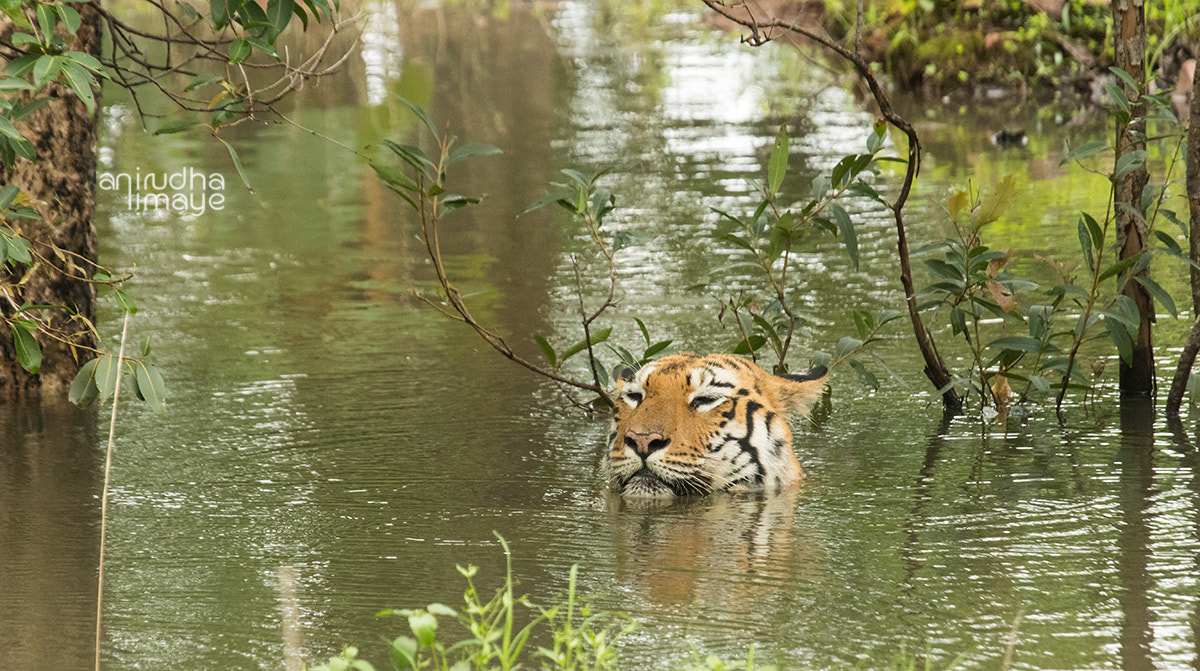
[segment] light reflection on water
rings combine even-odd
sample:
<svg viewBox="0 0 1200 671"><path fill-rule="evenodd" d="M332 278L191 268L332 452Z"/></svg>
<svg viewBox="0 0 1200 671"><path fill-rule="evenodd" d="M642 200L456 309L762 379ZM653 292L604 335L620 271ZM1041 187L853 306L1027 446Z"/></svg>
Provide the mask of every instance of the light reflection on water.
<svg viewBox="0 0 1200 671"><path fill-rule="evenodd" d="M601 608L627 612L641 624L624 649L631 668L669 668L695 651L739 658L755 642L757 660L811 669L890 659L900 646L995 669L1019 617L1017 663L1025 668L1143 668L1188 665L1196 659L1198 470L1186 429L1123 425L1110 393L1094 414L1074 407L1064 428L1048 412L983 431L971 416L942 423L908 340L898 331L878 351L906 381L871 393L849 372L836 371L831 413L797 431L796 448L809 477L796 498L721 497L652 507L606 498L595 470L607 426L567 409L554 388L511 366L462 329L413 301L407 287L430 280L414 251L414 228L361 165L283 127L247 132L241 155L261 194L254 200L235 187L226 157L187 141L144 137L119 107L105 126L112 169L173 170L190 162L230 176L227 211L151 222L103 200L105 257L117 266L139 265L137 335L150 334L171 390L170 413L159 419L132 405L120 425L110 534L106 653L114 668L281 668L285 646L279 577L282 566L294 571L298 622L311 660L353 643L382 663L379 636L401 634L399 622L373 619L380 608L459 602L463 585L455 564L479 564L484 589L497 585L504 564L493 530L511 541L519 589L545 605L563 593L571 564L581 564L581 588ZM872 116L847 92L785 50L748 50L714 36L689 12L674 12L646 35L601 20L593 3L559 5L547 24L518 8L505 21L443 7L444 33L433 55L425 42L387 44L434 30L428 11L398 12L409 21L393 33L391 8L372 16L383 60L368 56L347 76L373 103L400 72L425 72L435 83L425 106L506 149L506 157L464 173L466 192L492 192L483 214L466 213L447 227L447 249L483 314L536 356L525 332L573 341L577 289L570 254L584 250L577 231L545 212L510 221L562 167L616 168L606 181L619 196L614 230L651 231L655 239L620 255L621 294L614 342L637 344L629 316L645 316L653 334L699 350L722 348L733 338L716 323L714 289L689 289L714 277L737 289L755 289L710 207L746 214L780 122L792 128L794 156L786 191L803 195L814 176L862 147ZM27 666L56 636L50 617L12 621L32 606L66 603L71 630L87 633L96 464L59 475L62 458L4 443L0 495L6 566L17 581L55 551L70 554L68 592L0 590L0 632L19 631L21 644L0 646L0 667ZM860 223L861 266L855 270L833 239L816 239L799 251L804 273L793 290L812 321L799 343L798 361L850 332L849 306L899 307L887 213L849 202ZM986 148L979 125L946 114L910 218L916 235L937 235L936 207L921 199L955 188L966 164L981 172L1021 171L1029 158ZM379 132L377 116L322 103L305 121L350 144ZM479 24L527 58L519 82L479 54ZM60 480L77 492L71 510L42 524L22 492L60 490ZM1023 245L1043 216L1038 190L1005 230L1003 244ZM25 441L65 440L46 426L17 422ZM556 89L530 95L527 78L547 71ZM1032 142L1057 149L1062 131L1050 128ZM1050 209L1068 207L1050 175ZM886 193L896 180L885 172L875 185ZM479 86L462 106L460 83ZM49 528L58 545L39 545Z"/></svg>

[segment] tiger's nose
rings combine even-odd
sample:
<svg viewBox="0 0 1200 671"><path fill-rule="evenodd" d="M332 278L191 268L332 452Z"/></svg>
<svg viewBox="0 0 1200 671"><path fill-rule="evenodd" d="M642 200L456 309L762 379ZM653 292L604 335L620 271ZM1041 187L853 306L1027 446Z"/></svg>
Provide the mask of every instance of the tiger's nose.
<svg viewBox="0 0 1200 671"><path fill-rule="evenodd" d="M640 455L645 456L664 448L669 444L670 440L658 433L638 433L630 431L625 434L624 441L626 445L634 450Z"/></svg>

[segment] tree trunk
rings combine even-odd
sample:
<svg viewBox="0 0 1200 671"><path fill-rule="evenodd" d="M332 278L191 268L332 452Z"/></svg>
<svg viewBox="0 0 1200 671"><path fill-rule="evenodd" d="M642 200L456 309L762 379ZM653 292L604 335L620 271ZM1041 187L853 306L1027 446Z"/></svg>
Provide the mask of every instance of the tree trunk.
<svg viewBox="0 0 1200 671"><path fill-rule="evenodd" d="M1133 354L1130 363L1122 361L1120 367L1120 391L1122 396L1144 397L1153 395L1155 390L1155 373L1152 338L1152 325L1154 321L1154 306L1150 295L1142 285L1129 277L1122 292L1136 303L1140 317L1140 325L1133 344ZM1147 232L1142 204L1142 195L1148 180L1148 169L1143 165L1115 183L1115 220L1121 248L1119 258L1123 260L1140 254L1146 247ZM1115 65L1129 73L1136 82L1146 82L1146 32L1143 0L1112 0L1115 40ZM1141 93L1121 83L1132 105L1129 124L1118 124L1116 131L1116 156L1120 157L1130 152L1145 149L1145 104L1141 99Z"/></svg>
<svg viewBox="0 0 1200 671"><path fill-rule="evenodd" d="M1200 263L1200 66L1193 71L1193 84L1188 117L1186 193L1190 215L1189 234L1189 252L1191 260ZM1200 348L1200 270L1193 266L1190 270L1192 294L1192 314L1194 322L1177 367L1167 401L1166 411L1169 416L1178 415L1193 363Z"/></svg>
<svg viewBox="0 0 1200 671"><path fill-rule="evenodd" d="M0 184L15 184L36 201L35 206L42 216L40 220L20 219L10 222L23 238L30 240L44 259L34 258L36 269L32 273L23 264L1 276L5 282L15 282L28 275L11 300L0 295L0 312L9 317L15 311L12 303L65 306L79 316L72 322L72 316L60 310L38 311L37 316L48 321L64 335L72 334L71 345L38 333L43 358L39 374L28 374L16 361L12 334L6 322L0 320L0 399L11 399L39 393L64 393L82 362L92 358L96 344L91 325L95 322L95 287L79 278L91 276L97 257L97 237L94 220L97 155L97 119L68 87L54 83L46 91L54 100L17 126L36 147L37 163L19 159L10 173L0 167ZM100 15L92 4L76 4L83 22L70 42L69 49L99 56L101 38ZM0 35L11 34L11 22L0 22Z"/></svg>

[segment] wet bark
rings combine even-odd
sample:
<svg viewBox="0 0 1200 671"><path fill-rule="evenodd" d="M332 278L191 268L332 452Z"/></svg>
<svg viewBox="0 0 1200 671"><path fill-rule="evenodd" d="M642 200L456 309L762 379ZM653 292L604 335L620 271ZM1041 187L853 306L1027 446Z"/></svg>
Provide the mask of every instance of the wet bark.
<svg viewBox="0 0 1200 671"><path fill-rule="evenodd" d="M1142 285L1129 276L1121 293L1133 299L1141 318L1138 332L1134 338L1132 358L1129 363L1122 361L1120 367L1120 392L1122 396L1145 397L1155 394L1155 382L1152 334L1154 307L1151 297ZM1143 165L1115 183L1115 220L1120 243L1119 259L1123 260L1136 256L1146 250L1147 234L1142 197L1148 178L1148 170ZM1129 73L1136 82L1146 82L1146 30L1143 0L1112 0L1115 40L1115 65ZM1132 105L1129 122L1118 126L1116 130L1116 155L1120 157L1130 152L1145 149L1145 104L1141 100L1141 93L1121 83Z"/></svg>
<svg viewBox="0 0 1200 671"><path fill-rule="evenodd" d="M1186 193L1190 215L1189 234L1189 252L1191 260L1200 263L1200 68L1196 68L1193 74L1193 85L1188 117ZM1200 346L1200 270L1193 266L1190 270L1193 324L1176 369L1168 396L1166 410L1168 416L1178 415L1190 373Z"/></svg>
<svg viewBox="0 0 1200 671"><path fill-rule="evenodd" d="M17 126L35 146L38 160L34 164L19 158L10 172L0 166L0 184L15 184L35 200L40 220L21 219L10 222L43 258L35 258L34 271L22 264L5 272L4 282L24 281L10 297L0 296L0 312L9 317L18 304L65 306L80 318L60 310L38 311L38 317L49 320L63 335L74 334L67 342L37 334L44 358L38 375L27 373L16 361L12 334L6 322L0 320L0 401L44 393L64 393L80 364L90 358L96 341L90 325L95 322L95 288L79 278L90 276L97 256L97 237L94 219L97 158L97 119L65 85L53 84L43 91L54 99ZM76 4L83 21L68 48L98 56L100 51L100 15L92 4ZM6 20L0 23L0 35L11 34L12 26Z"/></svg>

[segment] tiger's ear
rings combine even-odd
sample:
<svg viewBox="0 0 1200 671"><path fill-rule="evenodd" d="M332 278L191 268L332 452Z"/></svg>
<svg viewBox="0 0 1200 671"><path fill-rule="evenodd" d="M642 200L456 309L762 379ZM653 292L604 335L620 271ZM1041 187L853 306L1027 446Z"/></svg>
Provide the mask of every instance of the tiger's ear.
<svg viewBox="0 0 1200 671"><path fill-rule="evenodd" d="M787 374L774 377L780 381L779 388L780 397L788 409L805 417L809 417L811 407L819 400L824 389L828 374L828 369L824 366L818 366L804 374Z"/></svg>

